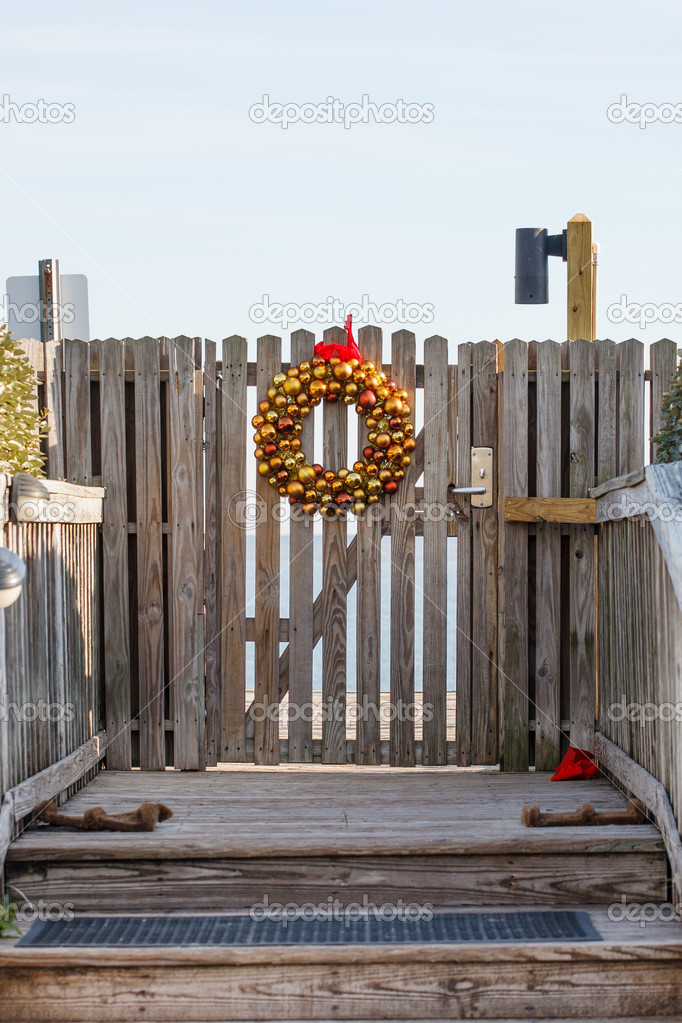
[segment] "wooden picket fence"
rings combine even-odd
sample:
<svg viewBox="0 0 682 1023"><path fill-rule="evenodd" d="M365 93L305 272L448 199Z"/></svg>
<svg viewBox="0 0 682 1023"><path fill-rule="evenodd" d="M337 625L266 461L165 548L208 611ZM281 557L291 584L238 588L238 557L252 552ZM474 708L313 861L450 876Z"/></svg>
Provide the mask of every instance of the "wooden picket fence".
<svg viewBox="0 0 682 1023"><path fill-rule="evenodd" d="M41 384L40 402L50 408L49 475L106 487L102 542L104 686L109 767L200 769L221 761L424 764L500 763L509 770L553 767L569 736L580 744L590 739L595 710L595 524L515 519L504 498L587 498L590 487L644 462L646 391L653 425L677 357L673 341L656 343L647 372L641 342L460 344L456 366L449 363L445 338L426 339L423 365L416 365L414 334L400 330L391 336L391 363L383 368L409 392L416 415L417 448L405 479L380 521L358 521L355 536L343 518L322 522L322 590L314 593L314 529L309 520L289 522L289 616L280 615L280 523L272 513L280 498L261 476L251 485L251 417L282 363L280 338L259 338L256 362L248 362L246 339L234 335L218 345L189 338L62 342L44 347L26 343ZM322 461L333 468L351 464L357 456L348 449L348 408L337 403L304 420L303 448L311 452L321 436ZM494 507L472 510L466 498L457 498L457 520L428 510L449 505L448 484L471 485L471 446L494 448ZM253 488L259 511L255 532L254 614L247 615L247 532L233 513L236 499ZM348 727L345 713L351 699L362 705L428 705L433 713L416 729L412 714L393 714L388 735L372 712ZM301 708L318 699L328 710L318 735L306 714L291 717L285 730L273 711L284 699ZM447 543L457 535L457 621L447 620ZM448 731L447 653L457 647L456 742ZM365 326L357 339L364 357L381 362L382 330ZM423 602L423 677L415 677L415 602ZM311 357L316 337L299 330L290 339L294 363ZM348 593L357 590L356 649L347 649ZM390 585L381 593L381 536L390 536ZM381 649L381 603L390 605L390 649ZM347 693L346 666L349 657L357 659L357 692ZM423 536L423 578L415 577L415 537ZM249 643L255 657L254 694L246 693ZM322 641L322 676L313 678L313 649ZM346 337L338 327L324 332L325 341Z"/></svg>

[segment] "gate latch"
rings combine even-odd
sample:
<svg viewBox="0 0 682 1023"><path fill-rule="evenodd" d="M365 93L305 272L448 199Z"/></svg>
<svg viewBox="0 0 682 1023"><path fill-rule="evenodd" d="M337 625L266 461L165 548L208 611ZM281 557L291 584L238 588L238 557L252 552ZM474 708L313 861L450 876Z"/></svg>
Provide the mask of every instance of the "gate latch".
<svg viewBox="0 0 682 1023"><path fill-rule="evenodd" d="M472 483L470 487L457 487L452 484L448 485L448 494L455 494L470 495L472 508L487 508L493 505L493 449L489 447L471 447L471 477Z"/></svg>

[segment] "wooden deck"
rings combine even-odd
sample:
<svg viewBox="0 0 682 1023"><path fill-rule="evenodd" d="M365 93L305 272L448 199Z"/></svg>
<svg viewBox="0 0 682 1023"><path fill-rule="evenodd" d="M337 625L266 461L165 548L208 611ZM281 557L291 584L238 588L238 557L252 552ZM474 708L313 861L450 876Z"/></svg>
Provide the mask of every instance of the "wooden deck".
<svg viewBox="0 0 682 1023"><path fill-rule="evenodd" d="M604 780L551 784L548 774L507 775L492 769L416 769L230 766L201 773L104 772L66 804L74 814L99 804L112 811L131 809L143 800L167 802L176 815L151 834L77 833L33 825L10 847L7 865L9 892L89 912L243 912L264 901L323 904L330 895L344 905L365 898L373 904L418 903L437 910L456 906L495 909L572 907L588 909L604 941L582 943L238 948L102 949L22 949L5 940L0 946L0 999L3 1020L96 1023L107 1021L374 1020L681 1018L682 1010L682 926L678 922L639 924L609 920L608 906L625 895L629 902L665 902L667 865L660 834L651 826L544 829L524 829L520 819L522 805L535 801L544 809L567 810L589 801L601 810L621 807L624 798Z"/></svg>

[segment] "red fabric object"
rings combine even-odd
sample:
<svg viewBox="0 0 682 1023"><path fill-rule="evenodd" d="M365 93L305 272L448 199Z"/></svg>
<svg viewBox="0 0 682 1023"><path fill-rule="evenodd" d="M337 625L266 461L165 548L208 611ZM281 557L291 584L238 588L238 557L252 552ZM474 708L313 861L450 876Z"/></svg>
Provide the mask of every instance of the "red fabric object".
<svg viewBox="0 0 682 1023"><path fill-rule="evenodd" d="M361 355L353 337L352 330L352 315L348 314L344 328L347 333L347 342L345 346L337 343L326 344L321 342L315 345L315 354L322 356L325 360L329 360L333 356L338 356L343 362L353 358L362 361Z"/></svg>
<svg viewBox="0 0 682 1023"><path fill-rule="evenodd" d="M599 770L593 759L593 755L586 751L571 746L567 752L550 780L553 781L595 778L599 776Z"/></svg>

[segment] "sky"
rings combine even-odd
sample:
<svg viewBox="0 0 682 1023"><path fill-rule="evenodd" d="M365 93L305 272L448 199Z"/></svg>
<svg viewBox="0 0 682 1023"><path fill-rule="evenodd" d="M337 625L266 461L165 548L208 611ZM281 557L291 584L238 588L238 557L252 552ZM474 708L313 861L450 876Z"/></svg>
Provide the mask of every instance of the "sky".
<svg viewBox="0 0 682 1023"><path fill-rule="evenodd" d="M516 227L545 227L558 234L576 212L590 216L599 248L598 336L682 341L682 251L678 240L682 198L682 117L681 6L668 2L497 2L348 0L342 4L320 2L131 0L109 4L64 0L60 3L6 4L0 37L2 79L0 192L4 223L0 278L36 273L39 258L59 257L62 273L88 276L91 336L242 336L283 335L303 325L317 331L341 322L349 302L375 306L385 335L407 326L419 339L441 333L451 344L484 339L565 339L565 264L550 259L550 303L543 306L514 306L514 234ZM279 123L277 105L294 105L307 113L332 100L342 123ZM606 114L624 96L634 106L618 123ZM40 99L57 122L30 118ZM365 97L387 124L355 107ZM640 107L657 117L643 127ZM272 304L291 306L284 321ZM414 123L396 107L407 103Z"/></svg>

